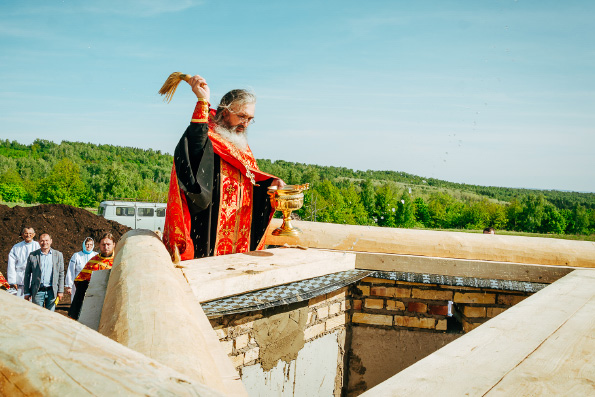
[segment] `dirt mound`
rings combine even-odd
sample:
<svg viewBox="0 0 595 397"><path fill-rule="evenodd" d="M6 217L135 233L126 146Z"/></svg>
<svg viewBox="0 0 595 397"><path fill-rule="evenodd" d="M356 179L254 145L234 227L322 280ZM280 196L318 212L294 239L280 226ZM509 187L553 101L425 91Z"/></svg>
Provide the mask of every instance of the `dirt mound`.
<svg viewBox="0 0 595 397"><path fill-rule="evenodd" d="M97 240L104 232L111 232L117 240L131 228L98 216L86 210L66 205L54 205L44 204L30 207L23 207L17 206L10 208L4 205L0 205L0 270L6 277L8 254L13 245L21 241L20 232L24 226L33 227L36 233L35 240L43 233L49 233L53 240L52 248L62 252L64 256L65 270L72 255L82 249L82 241L89 236Z"/></svg>

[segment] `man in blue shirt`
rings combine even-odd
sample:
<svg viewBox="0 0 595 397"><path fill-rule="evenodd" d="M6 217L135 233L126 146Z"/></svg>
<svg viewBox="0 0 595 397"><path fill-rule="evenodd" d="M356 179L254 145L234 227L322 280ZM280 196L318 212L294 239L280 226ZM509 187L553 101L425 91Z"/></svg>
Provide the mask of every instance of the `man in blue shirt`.
<svg viewBox="0 0 595 397"><path fill-rule="evenodd" d="M25 299L29 300L38 305L54 311L55 307L56 296L62 299L64 288L64 267L63 254L57 250L51 249L52 239L49 234L45 233L40 236L39 241L40 249L33 251L29 256L25 270L24 285L24 291Z"/></svg>

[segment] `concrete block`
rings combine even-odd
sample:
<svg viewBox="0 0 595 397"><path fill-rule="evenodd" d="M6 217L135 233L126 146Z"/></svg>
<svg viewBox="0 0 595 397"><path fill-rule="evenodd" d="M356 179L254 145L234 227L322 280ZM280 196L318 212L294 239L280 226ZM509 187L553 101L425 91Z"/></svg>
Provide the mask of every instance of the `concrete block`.
<svg viewBox="0 0 595 397"><path fill-rule="evenodd" d="M248 346L249 339L249 335L248 334L244 334L235 338L235 347L236 351L244 348L247 346Z"/></svg>
<svg viewBox="0 0 595 397"><path fill-rule="evenodd" d="M330 300L341 299L343 300L347 298L348 294L348 287L343 287L339 289L328 293L327 295L327 299Z"/></svg>
<svg viewBox="0 0 595 397"><path fill-rule="evenodd" d="M225 328L218 328L220 329L215 329L215 332L218 338L218 339L222 339L226 337L227 337L227 329Z"/></svg>
<svg viewBox="0 0 595 397"><path fill-rule="evenodd" d="M232 363L236 368L242 366L244 363L244 355L242 352L241 354L234 356L229 356L232 362Z"/></svg>
<svg viewBox="0 0 595 397"><path fill-rule="evenodd" d="M220 342L226 355L230 355L233 353L233 349L234 341L232 340L228 340L230 341L222 341Z"/></svg>
<svg viewBox="0 0 595 397"><path fill-rule="evenodd" d="M253 348L245 352L244 357L244 363L249 363L255 360L258 360L259 356L260 349L257 347L255 348Z"/></svg>
<svg viewBox="0 0 595 397"><path fill-rule="evenodd" d="M325 331L325 323L322 323L309 327L304 330L304 340L308 340L324 333Z"/></svg>
<svg viewBox="0 0 595 397"><path fill-rule="evenodd" d="M342 307L342 303L346 302L344 301L342 302L336 302L329 306L329 315L335 315L342 311L341 309Z"/></svg>
<svg viewBox="0 0 595 397"><path fill-rule="evenodd" d="M323 306L325 307L321 307L316 310L318 320L319 319L323 319L328 317L329 315L329 307L327 306Z"/></svg>
<svg viewBox="0 0 595 397"><path fill-rule="evenodd" d="M344 313L337 316L329 318L326 322L325 328L326 332L340 326L344 326L347 323L348 315Z"/></svg>

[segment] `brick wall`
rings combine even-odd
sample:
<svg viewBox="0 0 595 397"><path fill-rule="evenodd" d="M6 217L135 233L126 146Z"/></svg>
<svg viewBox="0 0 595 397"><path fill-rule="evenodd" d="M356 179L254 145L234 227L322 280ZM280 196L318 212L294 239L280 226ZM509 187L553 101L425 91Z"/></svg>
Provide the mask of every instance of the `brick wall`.
<svg viewBox="0 0 595 397"><path fill-rule="evenodd" d="M370 326L399 329L422 330L432 332L468 332L532 294L530 293L445 285L407 282L367 277L351 287L352 299L352 323L361 326ZM449 301L454 302L454 317L448 317Z"/></svg>
<svg viewBox="0 0 595 397"><path fill-rule="evenodd" d="M272 310L268 309L249 313L223 316L210 319L211 324L216 332L225 351L230 357L235 366L241 371L242 366L254 365L259 362L260 354L260 349L252 333L255 323L270 314ZM308 309L307 320L303 331L304 339L306 343L329 333L339 331L344 331L350 320L349 311L351 307L347 286L338 290L310 299L307 303ZM343 357L337 360L342 375L343 368ZM345 354L344 338L343 334L343 342L340 348L341 356Z"/></svg>

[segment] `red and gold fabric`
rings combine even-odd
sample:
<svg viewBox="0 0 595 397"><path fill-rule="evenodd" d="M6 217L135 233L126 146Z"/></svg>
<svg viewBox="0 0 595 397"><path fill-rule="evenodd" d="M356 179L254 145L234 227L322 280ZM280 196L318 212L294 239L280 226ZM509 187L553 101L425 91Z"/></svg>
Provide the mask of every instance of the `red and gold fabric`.
<svg viewBox="0 0 595 397"><path fill-rule="evenodd" d="M99 270L111 269L113 264L114 257L113 253L110 257L104 257L100 254L98 254L90 259L85 266L77 276L74 281L90 281L92 272Z"/></svg>
<svg viewBox="0 0 595 397"><path fill-rule="evenodd" d="M1 272L0 273L0 289L3 289L8 290L10 287L9 283L7 281Z"/></svg>
<svg viewBox="0 0 595 397"><path fill-rule="evenodd" d="M253 219L254 201L254 187L259 186L259 182L277 178L260 170L249 146L244 152L214 132L215 123L213 119L217 111L211 109L208 119L208 139L212 145L213 151L219 158L214 161L219 161L219 185L213 188L218 189L219 202L212 204L219 212L212 214L212 222L216 222L216 235L209 237L215 239L212 255L220 255L250 251L251 243L251 224ZM192 236L202 233L210 233L210 231L199 231L191 230L192 224L186 196L179 186L177 172L174 158L168 196L168 205L163 235L163 241L172 256L177 246L181 260L195 259L195 251ZM205 101L199 101L192 116L192 123L201 123L206 130L204 113L206 105ZM256 249L264 249L264 238L260 237ZM268 224L272 218L274 210L266 214Z"/></svg>

